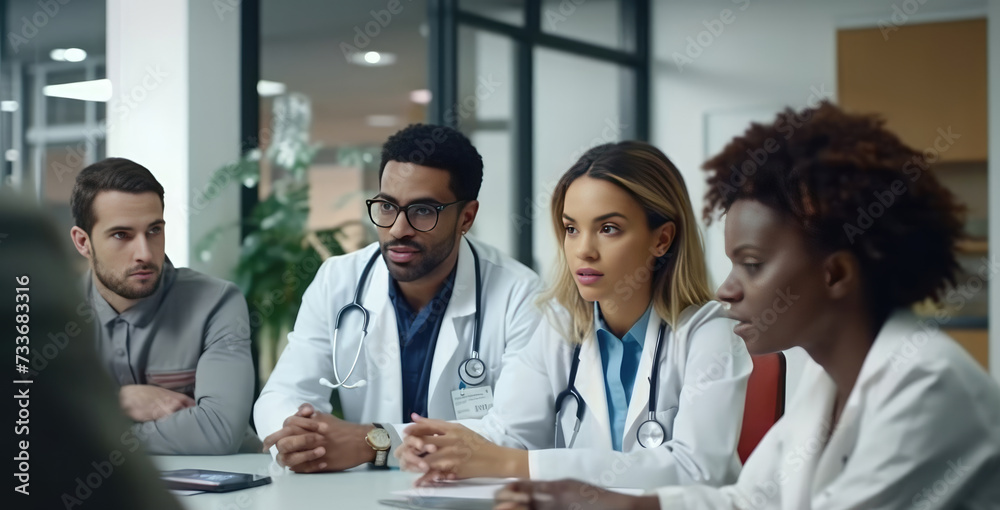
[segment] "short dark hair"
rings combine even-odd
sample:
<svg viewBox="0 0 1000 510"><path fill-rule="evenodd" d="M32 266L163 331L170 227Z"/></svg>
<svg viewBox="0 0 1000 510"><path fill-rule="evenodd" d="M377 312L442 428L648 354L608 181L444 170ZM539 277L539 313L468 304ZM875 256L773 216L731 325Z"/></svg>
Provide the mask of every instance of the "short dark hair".
<svg viewBox="0 0 1000 510"><path fill-rule="evenodd" d="M848 114L825 100L819 106L796 112L789 108L778 114L773 124L753 124L702 167L710 172L704 217L710 223L715 212L728 210L737 199L757 200L794 221L822 254L847 249L858 258L865 283L866 298L876 317L887 315L892 309L928 299L940 300L940 293L955 283L957 241L963 237L963 207L956 202L953 194L936 179L924 154L909 147L884 127L884 121L877 116Z"/></svg>
<svg viewBox="0 0 1000 510"><path fill-rule="evenodd" d="M76 225L90 235L96 219L93 209L93 203L97 195L103 191L118 191L135 194L153 192L159 196L162 210L164 203L164 189L149 170L141 165L125 158L107 158L83 169L78 175L71 196L71 209Z"/></svg>
<svg viewBox="0 0 1000 510"><path fill-rule="evenodd" d="M448 171L450 175L450 188L458 200L477 200L483 177L483 164L481 156L466 136L451 127L425 124L412 124L392 135L383 145L379 176L380 182L387 162L394 161L415 164Z"/></svg>

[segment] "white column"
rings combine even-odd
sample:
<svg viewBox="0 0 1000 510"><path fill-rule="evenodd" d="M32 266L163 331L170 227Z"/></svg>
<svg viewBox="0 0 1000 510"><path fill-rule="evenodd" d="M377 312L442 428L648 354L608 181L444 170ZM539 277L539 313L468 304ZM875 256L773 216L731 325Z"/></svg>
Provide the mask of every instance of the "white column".
<svg viewBox="0 0 1000 510"><path fill-rule="evenodd" d="M1000 2L990 1L988 5L987 25L988 35L987 43L988 67L988 109L989 149L988 171L989 201L989 256L994 262L1000 249ZM995 379L1000 381L1000 275L993 275L989 281L989 360L990 370Z"/></svg>
<svg viewBox="0 0 1000 510"><path fill-rule="evenodd" d="M211 259L204 263L193 250L203 235L218 225L235 224L239 217L239 186L229 182L224 188L208 182L214 170L236 160L239 154L239 11L225 3L190 0L107 0L107 76L112 82L113 96L108 105L108 155L129 158L149 168L165 189L166 253L177 267L186 266L221 277L229 277L238 252L238 230L231 230L214 245Z"/></svg>

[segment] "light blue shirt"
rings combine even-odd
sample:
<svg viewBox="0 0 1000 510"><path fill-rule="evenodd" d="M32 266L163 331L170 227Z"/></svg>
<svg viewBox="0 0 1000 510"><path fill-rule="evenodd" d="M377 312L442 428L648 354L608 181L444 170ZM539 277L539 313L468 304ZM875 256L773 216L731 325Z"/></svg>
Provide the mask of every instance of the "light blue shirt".
<svg viewBox="0 0 1000 510"><path fill-rule="evenodd" d="M646 311L621 339L611 332L601 314L599 306L595 301L594 310L596 335L600 349L605 377L605 388L613 446L616 451L622 451L622 446L629 403L644 345L645 335L652 309L651 304Z"/></svg>

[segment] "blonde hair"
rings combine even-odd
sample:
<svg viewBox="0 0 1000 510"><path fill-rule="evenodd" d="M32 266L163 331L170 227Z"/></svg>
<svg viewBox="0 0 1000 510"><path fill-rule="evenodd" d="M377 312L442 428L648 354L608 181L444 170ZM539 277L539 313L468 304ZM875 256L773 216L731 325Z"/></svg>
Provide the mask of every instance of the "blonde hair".
<svg viewBox="0 0 1000 510"><path fill-rule="evenodd" d="M551 205L551 217L559 247L552 283L539 298L539 306L549 312L552 299L568 311L572 320L572 331L565 332L572 343L581 343L593 333L593 305L582 298L567 264L564 245L565 231L562 218L567 189L579 177L585 176L610 182L626 190L646 210L650 229L656 228L669 221L675 224L676 234L666 254L658 258L652 269L652 298L655 312L674 328L682 311L692 305L702 305L713 299L708 280L703 246L687 190L680 172L660 150L644 142L626 141L596 146L588 151L561 177L554 190Z"/></svg>

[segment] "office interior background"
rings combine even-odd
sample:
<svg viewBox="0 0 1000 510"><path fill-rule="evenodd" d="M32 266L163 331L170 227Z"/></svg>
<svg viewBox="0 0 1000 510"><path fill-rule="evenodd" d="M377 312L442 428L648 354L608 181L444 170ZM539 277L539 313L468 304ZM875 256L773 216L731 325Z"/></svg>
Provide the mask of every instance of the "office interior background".
<svg viewBox="0 0 1000 510"><path fill-rule="evenodd" d="M174 263L238 282L246 292L257 337L260 377L266 378L294 318L297 301L323 257L363 247L376 239L363 204L378 189L379 146L395 131L417 121L450 124L470 137L485 159L480 212L471 234L547 275L556 254L549 219L549 199L557 179L588 147L625 139L645 139L663 150L683 172L696 211L701 211L705 189L701 164L753 121L768 121L784 107L801 108L829 98L851 111L880 113L904 140L936 161L934 171L968 208L968 241L960 247L964 275L942 311L918 306L918 313L940 315L948 332L1000 381L1000 329L989 325L1000 313L1000 287L979 273L992 267L1000 236L1000 193L1000 159L988 155L1000 149L1000 107L1000 21L1000 2L984 0L711 0L382 0L335 2L312 0L0 0L0 101L0 186L37 199L67 233L72 223L68 198L77 172L109 155L131 158L149 168L166 188L167 254ZM713 286L720 284L731 266L723 251L721 223L702 229ZM790 352L788 384L794 386L799 353Z"/></svg>

